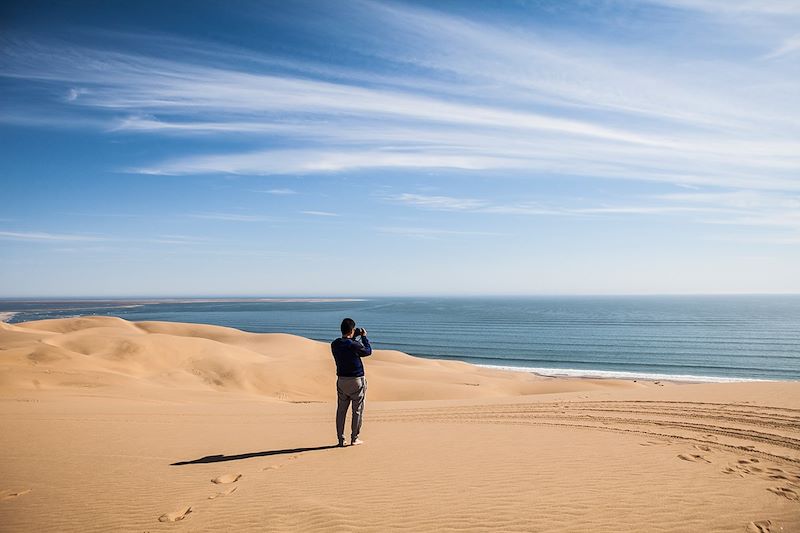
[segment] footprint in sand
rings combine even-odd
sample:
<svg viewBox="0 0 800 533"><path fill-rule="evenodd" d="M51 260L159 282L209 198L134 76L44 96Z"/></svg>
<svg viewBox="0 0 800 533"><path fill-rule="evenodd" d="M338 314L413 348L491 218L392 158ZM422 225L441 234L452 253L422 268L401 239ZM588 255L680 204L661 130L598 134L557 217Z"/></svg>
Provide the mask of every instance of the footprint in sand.
<svg viewBox="0 0 800 533"><path fill-rule="evenodd" d="M243 475L239 473L234 474L226 474L212 479L211 482L215 484L228 484L233 483L239 480Z"/></svg>
<svg viewBox="0 0 800 533"><path fill-rule="evenodd" d="M747 525L746 532L749 533L772 533L772 524L771 520L760 520L751 522Z"/></svg>
<svg viewBox="0 0 800 533"><path fill-rule="evenodd" d="M734 474L740 477L744 477L744 475L739 471L729 466L722 470L722 473L729 474Z"/></svg>
<svg viewBox="0 0 800 533"><path fill-rule="evenodd" d="M699 454L679 454L677 457L685 461L693 462L697 462L702 461L707 463L711 463L711 461L707 459L703 456Z"/></svg>
<svg viewBox="0 0 800 533"><path fill-rule="evenodd" d="M0 500L8 500L16 498L31 492L32 488L19 491L15 492L8 491L4 491L0 493Z"/></svg>
<svg viewBox="0 0 800 533"><path fill-rule="evenodd" d="M709 452L711 451L711 448L709 446L705 445L694 445L694 448L702 451Z"/></svg>
<svg viewBox="0 0 800 533"><path fill-rule="evenodd" d="M176 511L164 514L159 517L159 522L174 522L181 521L187 518L190 513L192 513L192 507L186 507Z"/></svg>
<svg viewBox="0 0 800 533"><path fill-rule="evenodd" d="M738 459L735 464L729 465L721 471L724 473L735 473L743 478L745 474L760 474L764 472L764 469L753 465L759 463L759 459L755 458L747 458L745 459Z"/></svg>
<svg viewBox="0 0 800 533"><path fill-rule="evenodd" d="M224 491L220 492L217 493L208 497L209 501L215 499L219 497L227 496L233 493L237 490L238 487L234 486L233 486Z"/></svg>
<svg viewBox="0 0 800 533"><path fill-rule="evenodd" d="M272 470L276 470L282 467L284 465L269 465L269 466L262 468L262 471Z"/></svg>
<svg viewBox="0 0 800 533"><path fill-rule="evenodd" d="M774 488L768 488L767 490L777 495L788 499L794 501L800 501L800 495L795 491L789 488L785 487L776 487Z"/></svg>
<svg viewBox="0 0 800 533"><path fill-rule="evenodd" d="M784 481L791 482L792 480L786 472L779 468L769 467L771 468L766 468L766 473L768 478L772 480Z"/></svg>

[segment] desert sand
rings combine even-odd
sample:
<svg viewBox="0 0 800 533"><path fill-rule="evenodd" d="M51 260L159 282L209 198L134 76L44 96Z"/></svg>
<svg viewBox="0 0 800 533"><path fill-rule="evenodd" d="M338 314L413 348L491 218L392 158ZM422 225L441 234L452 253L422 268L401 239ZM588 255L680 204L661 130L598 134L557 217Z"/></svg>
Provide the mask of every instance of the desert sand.
<svg viewBox="0 0 800 533"><path fill-rule="evenodd" d="M0 325L0 531L721 531L800 531L800 382L690 384L554 378L476 367L465 363L415 358L399 352L378 350L366 362L369 389L361 447L334 448L335 376L328 344L289 335L247 333L228 328L190 324L125 321L117 318L89 317Z"/></svg>

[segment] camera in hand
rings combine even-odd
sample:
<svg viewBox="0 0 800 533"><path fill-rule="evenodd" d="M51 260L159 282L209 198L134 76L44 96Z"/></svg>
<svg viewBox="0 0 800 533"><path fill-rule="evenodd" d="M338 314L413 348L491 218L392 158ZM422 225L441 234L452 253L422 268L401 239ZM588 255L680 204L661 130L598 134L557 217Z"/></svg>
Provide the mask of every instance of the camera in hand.
<svg viewBox="0 0 800 533"><path fill-rule="evenodd" d="M356 327L354 333L354 337L362 336L364 333L364 329Z"/></svg>

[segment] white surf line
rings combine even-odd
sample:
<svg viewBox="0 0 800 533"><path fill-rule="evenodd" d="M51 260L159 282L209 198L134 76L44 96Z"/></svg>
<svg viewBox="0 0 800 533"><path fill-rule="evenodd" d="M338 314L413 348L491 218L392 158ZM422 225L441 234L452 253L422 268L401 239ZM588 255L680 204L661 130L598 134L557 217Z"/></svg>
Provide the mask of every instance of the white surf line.
<svg viewBox="0 0 800 533"><path fill-rule="evenodd" d="M715 376L689 375L677 375L657 373L594 370L584 369L524 367L479 364L478 366L511 371L526 372L548 377L565 377L632 380L654 381L703 382L710 383L723 382L749 382L776 381L768 379L746 378Z"/></svg>
<svg viewBox="0 0 800 533"><path fill-rule="evenodd" d="M17 314L17 312L0 312L0 322L6 322L10 320L11 318Z"/></svg>

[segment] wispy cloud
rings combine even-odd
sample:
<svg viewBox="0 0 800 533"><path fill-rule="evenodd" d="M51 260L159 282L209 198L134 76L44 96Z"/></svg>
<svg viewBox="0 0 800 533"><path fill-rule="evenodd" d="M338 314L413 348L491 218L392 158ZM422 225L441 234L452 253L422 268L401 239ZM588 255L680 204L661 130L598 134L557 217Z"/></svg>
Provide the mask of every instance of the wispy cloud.
<svg viewBox="0 0 800 533"><path fill-rule="evenodd" d="M720 34L720 28L729 28L728 38L736 41L739 49L743 45L749 44L769 51L753 56L769 60L783 57L800 49L800 35L796 33L800 22L800 4L794 0L741 0L737 1L719 0L645 0L654 5L705 15L704 23L709 26L709 34Z"/></svg>
<svg viewBox="0 0 800 533"><path fill-rule="evenodd" d="M489 237L502 235L502 233L481 231L455 230L438 228L399 226L376 227L378 232L397 235L401 235L407 237L423 239L439 239L447 237L461 237L465 236L472 237Z"/></svg>
<svg viewBox="0 0 800 533"><path fill-rule="evenodd" d="M800 234L800 195L793 194L767 193L760 191L731 191L729 192L711 192L662 195L661 199L668 202L676 202L696 206L698 210L706 210L707 216L700 218L703 223L757 227L791 232ZM794 243L794 237L777 236L773 234L768 234L763 236L765 242L781 241L785 243Z"/></svg>
<svg viewBox="0 0 800 533"><path fill-rule="evenodd" d="M800 213L800 195L793 194L766 193L761 191L745 190L736 190L738 191L681 193L664 194L659 197L664 200L694 204L704 204L739 209L795 210Z"/></svg>
<svg viewBox="0 0 800 533"><path fill-rule="evenodd" d="M71 88L68 92L66 97L66 101L73 102L77 100L81 95L86 93L87 91L86 89L76 88Z"/></svg>
<svg viewBox="0 0 800 533"><path fill-rule="evenodd" d="M460 198L449 196L445 196L425 195L409 193L402 193L402 194L390 197L389 199L399 203L426 208L457 211L464 210L474 210L486 206L486 201L470 198Z"/></svg>
<svg viewBox="0 0 800 533"><path fill-rule="evenodd" d="M165 162L156 167L134 169L130 171L146 174L161 175L201 174L217 174L221 173L251 175L333 172L339 171L386 167L395 168L439 168L482 169L503 167L504 162L494 157L433 153L422 153L418 150L397 152L363 151L354 151L343 149L338 151L303 149L294 150L272 150L259 152L213 156L191 157ZM512 166L512 161L507 161L506 166Z"/></svg>
<svg viewBox="0 0 800 533"><path fill-rule="evenodd" d="M303 214L309 215L313 216L328 217L336 217L341 216L337 213L323 211L309 210L305 210L300 212Z"/></svg>
<svg viewBox="0 0 800 533"><path fill-rule="evenodd" d="M27 232L5 231L0 231L0 239L33 242L60 242L81 241L92 242L109 240L109 239L95 235L54 233L44 232Z"/></svg>
<svg viewBox="0 0 800 533"><path fill-rule="evenodd" d="M188 217L203 219L236 222L257 222L274 221L275 217L265 215L233 213L210 212L208 213L199 213L189 214Z"/></svg>
<svg viewBox="0 0 800 533"><path fill-rule="evenodd" d="M786 39L776 48L764 56L765 59L773 59L782 57L800 51L800 34L796 34Z"/></svg>
<svg viewBox="0 0 800 533"><path fill-rule="evenodd" d="M424 209L453 212L465 212L498 215L564 216L589 214L593 210L570 207L559 204L545 204L529 201L510 203L491 202L487 200L480 200L473 198L419 194L415 193L403 193L384 197L386 201L408 205Z"/></svg>
<svg viewBox="0 0 800 533"><path fill-rule="evenodd" d="M604 204L597 200L591 200L594 205L587 205L587 199L563 198L552 198L547 202L532 202L500 203L448 196L430 196L407 193L385 197L386 201L427 209L448 212L465 212L488 215L566 216L571 217L632 216L689 216L696 222L706 224L769 227L783 231L800 232L800 196L791 194L736 190L737 191L676 193L636 197L638 204ZM765 234L763 242L794 242L794 237L788 239Z"/></svg>
<svg viewBox="0 0 800 533"><path fill-rule="evenodd" d="M193 245L211 242L207 237L168 234L145 237L72 233L58 233L38 231L0 231L0 240L8 240L45 243L59 243L68 242L75 243L77 247L67 248L71 250L91 250L95 251L113 249L108 246L98 246L92 243L102 242L109 244L142 243L180 245Z"/></svg>
<svg viewBox="0 0 800 533"><path fill-rule="evenodd" d="M688 9L720 14L739 13L773 15L795 15L800 16L800 5L794 0L740 0L736 1L726 0L646 0L652 3L677 8Z"/></svg>
<svg viewBox="0 0 800 533"><path fill-rule="evenodd" d="M499 215L581 217L679 217L700 223L765 228L765 238L785 239L770 232L796 231L800 180L800 79L791 68L800 48L797 31L800 4L793 0L649 0L636 8L671 9L695 40L681 48L647 39L628 47L597 35L581 37L559 29L490 22L415 5L366 1L340 4L336 9L354 14L335 30L349 35L346 45L366 56L359 66L280 57L203 42L147 35L166 52L90 47L9 37L0 46L1 76L47 88L55 113L36 111L43 106L18 106L2 120L106 129L107 135L118 135L245 140L240 149L179 153L165 160L145 161L127 171L155 175L231 174L238 175L326 174L381 169L415 172L439 169L489 177L497 174L536 179L627 180L654 188L677 185L690 191L677 194L626 193L615 199L523 198L513 201L463 195L405 193L384 198L399 205L434 211ZM234 222L265 222L275 218L261 213L213 212L188 215L194 218ZM260 192L278 196L297 194L293 188L269 188ZM403 234L434 235L433 229L413 228ZM324 217L338 214L309 210L301 214ZM713 27L713 38L703 40L704 27ZM144 40L144 36L128 35L127 43ZM631 2L618 0L610 4L630 8Z"/></svg>
<svg viewBox="0 0 800 533"><path fill-rule="evenodd" d="M295 190L287 188L274 188L276 189L260 190L255 192L259 192L279 196L294 195L299 193Z"/></svg>
<svg viewBox="0 0 800 533"><path fill-rule="evenodd" d="M193 245L196 244L206 243L210 242L210 238L202 237L170 234L166 234L150 238L140 240L144 242L159 244Z"/></svg>
<svg viewBox="0 0 800 533"><path fill-rule="evenodd" d="M435 10L400 4L360 2L357 10L364 23L351 29L353 45L381 43L367 48L381 60L411 67L416 74L394 76L347 67L335 68L297 59L288 68L286 60L216 45L171 39L164 45L183 61L117 51L13 41L5 48L5 75L48 84L62 84L76 92L67 105L74 112L107 117L109 131L154 135L243 135L272 147L276 138L287 148L181 156L128 170L150 174L281 174L341 172L373 168L444 169L580 176L774 190L800 189L796 176L800 164L796 97L798 80L770 69L766 61L746 63L732 59L685 61L634 48L622 49L601 41L587 46L572 36L555 32L546 39L534 32L484 23ZM723 2L663 2L686 9L725 10ZM780 11L788 7L778 2L763 11Z"/></svg>

